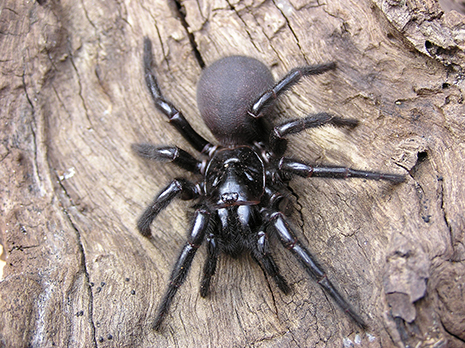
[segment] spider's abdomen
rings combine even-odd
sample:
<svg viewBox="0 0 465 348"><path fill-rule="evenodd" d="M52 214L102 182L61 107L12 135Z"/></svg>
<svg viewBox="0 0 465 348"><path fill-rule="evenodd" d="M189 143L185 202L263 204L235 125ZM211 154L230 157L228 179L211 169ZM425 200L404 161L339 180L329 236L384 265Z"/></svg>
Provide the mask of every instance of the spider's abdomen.
<svg viewBox="0 0 465 348"><path fill-rule="evenodd" d="M220 208L243 205L255 205L259 204L264 192L265 184L265 173L263 163L257 153L251 148L247 146L241 146L233 148L225 148L217 151L210 161L206 169L204 185L206 189L206 195L211 198L211 203Z"/></svg>
<svg viewBox="0 0 465 348"><path fill-rule="evenodd" d="M254 118L249 115L248 111L256 100L267 90L273 87L274 81L272 74L264 64L253 58L242 56L229 56L216 61L203 72L197 86L197 102L200 113L205 123L220 142L225 145L250 144L254 141L261 140L263 131L262 126L263 120Z"/></svg>

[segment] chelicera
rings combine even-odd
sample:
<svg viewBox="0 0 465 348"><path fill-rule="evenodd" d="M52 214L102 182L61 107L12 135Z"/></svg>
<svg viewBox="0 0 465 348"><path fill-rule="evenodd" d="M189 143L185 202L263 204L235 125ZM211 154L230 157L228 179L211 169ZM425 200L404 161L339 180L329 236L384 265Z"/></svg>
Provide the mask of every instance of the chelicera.
<svg viewBox="0 0 465 348"><path fill-rule="evenodd" d="M405 180L403 175L373 172L333 166L313 166L301 160L283 156L287 146L286 136L308 129L330 124L334 126L355 127L359 122L354 119L344 119L324 112L290 120L276 126L271 126L270 121L275 100L304 77L321 74L336 68L336 63L330 63L294 68L276 84L269 69L256 59L242 56L230 56L217 61L203 71L197 87L197 100L200 113L205 123L217 139L220 145L215 145L202 137L193 129L178 109L163 97L152 69L152 49L150 40L145 37L143 58L146 83L157 109L165 115L176 129L205 159L199 160L176 146L157 146L150 144L134 144L133 149L139 156L152 160L172 163L199 176L199 180L194 183L182 178L175 179L157 195L138 220L137 227L141 234L147 237L151 236L150 226L159 213L176 198L196 201L195 210L186 242L173 268L165 294L160 303L153 327L158 331L168 312L174 296L185 280L197 250L204 242L208 247L200 288L202 298L208 295L211 281L216 269L218 257L223 253L236 257L247 251L275 282L279 289L287 294L291 290L273 258L268 238L276 236L283 247L289 250L308 273L358 325L365 328L365 323L326 276L325 272L308 250L297 238L285 215L287 198L291 193L288 184L293 177L358 178L389 181L397 184Z"/></svg>

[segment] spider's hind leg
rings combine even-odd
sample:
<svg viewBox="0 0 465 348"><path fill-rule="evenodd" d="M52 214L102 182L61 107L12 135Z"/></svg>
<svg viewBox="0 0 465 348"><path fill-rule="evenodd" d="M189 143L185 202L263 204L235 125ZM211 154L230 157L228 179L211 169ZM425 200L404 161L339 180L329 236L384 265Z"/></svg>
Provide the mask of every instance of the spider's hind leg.
<svg viewBox="0 0 465 348"><path fill-rule="evenodd" d="M144 73L147 86L157 109L167 117L169 121L186 140L198 151L207 153L214 148L214 146L197 133L191 126L180 111L171 103L163 97L154 73L152 69L153 58L151 41L148 37L144 37L144 52L143 59Z"/></svg>
<svg viewBox="0 0 465 348"><path fill-rule="evenodd" d="M184 169L194 173L199 174L201 169L202 163L192 156L192 155L176 146L159 146L147 143L139 143L131 145L132 150L139 156L146 159L162 162L170 162Z"/></svg>
<svg viewBox="0 0 465 348"><path fill-rule="evenodd" d="M309 115L307 117L288 120L280 125L275 126L270 134L269 142L271 151L280 156L286 150L287 142L285 138L288 135L295 134L310 128L316 128L328 124L339 127L348 127L352 128L358 126L358 119L342 118L328 113L323 112Z"/></svg>
<svg viewBox="0 0 465 348"><path fill-rule="evenodd" d="M336 63L334 62L321 64L299 67L293 69L287 74L270 89L264 92L255 102L249 110L249 115L255 118L259 118L263 116L263 112L281 95L299 82L302 77L314 75L318 75L336 68Z"/></svg>

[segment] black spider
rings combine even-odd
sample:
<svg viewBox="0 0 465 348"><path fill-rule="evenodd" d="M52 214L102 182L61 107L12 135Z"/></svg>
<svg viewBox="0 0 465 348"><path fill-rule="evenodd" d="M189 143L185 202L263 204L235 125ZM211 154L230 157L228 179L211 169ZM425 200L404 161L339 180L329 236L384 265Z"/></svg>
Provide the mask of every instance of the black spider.
<svg viewBox="0 0 465 348"><path fill-rule="evenodd" d="M327 278L324 272L306 248L297 239L284 214L286 204L289 193L288 183L293 176L339 178L354 177L377 180L385 180L397 183L404 181L404 176L329 166L312 166L302 161L283 156L287 146L286 136L307 129L329 124L340 126L355 127L359 121L352 119L343 119L323 112L303 118L290 120L272 128L265 117L273 112L272 107L274 100L299 81L303 76L316 75L335 69L336 63L323 64L292 69L283 79L275 83L271 73L265 65L251 57L233 56L220 59L203 71L197 87L197 100L199 109L204 121L221 145L213 145L194 131L181 113L162 96L152 69L152 49L150 39L144 38L144 65L146 82L157 109L168 117L169 121L194 148L207 158L201 162L185 151L175 146L157 146L149 144L133 144L134 151L142 157L158 161L168 161L202 177L196 184L181 178L175 179L158 194L139 219L137 225L140 233L147 237L151 235L150 225L157 215L176 197L186 200L197 200L194 217L186 243L179 256L170 277L168 288L161 302L153 329L158 330L169 309L174 295L185 280L196 252L203 242L207 242L207 256L200 288L201 297L207 296L219 255L223 252L235 257L245 251L250 252L254 260L261 264L267 273L284 293L289 293L290 289L273 258L269 246L268 237L277 235L282 245L292 252L312 278L316 280L345 312L361 327L365 327L365 323Z"/></svg>

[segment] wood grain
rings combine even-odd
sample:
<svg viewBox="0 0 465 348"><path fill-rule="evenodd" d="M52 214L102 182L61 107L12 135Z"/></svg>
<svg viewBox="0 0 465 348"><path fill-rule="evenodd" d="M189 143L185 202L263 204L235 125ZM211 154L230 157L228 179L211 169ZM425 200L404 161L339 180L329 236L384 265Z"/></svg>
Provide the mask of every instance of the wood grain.
<svg viewBox="0 0 465 348"><path fill-rule="evenodd" d="M324 3L316 0L220 1L26 1L4 0L0 5L0 141L1 194L0 235L5 265L0 286L0 347L336 347L353 343L363 347L465 346L463 281L464 277L465 173L464 42L464 15L454 10L445 12L436 1L344 0ZM187 281L176 297L161 334L153 332L150 327L173 264L187 233L189 202L174 202L154 222L152 241L137 233L134 221L157 192L174 177L188 175L174 166L143 162L129 150L133 142L171 143L195 153L155 109L144 85L142 68L142 37L152 38L157 76L165 96L178 106L198 132L212 141L212 135L203 124L196 108L195 87L203 66L229 54L251 55L268 65L277 79L295 66L336 61L339 69L304 81L281 99L276 122L321 111L361 120L354 131L326 127L291 137L290 155L314 162L407 174L407 183L397 185L359 180L295 179L295 206L291 220L303 241L326 268L329 275L369 324L368 332L360 331L285 252L273 243L276 259L293 289L291 296L283 295L250 258L221 258L210 298L202 300L198 291L205 250L200 248Z"/></svg>

